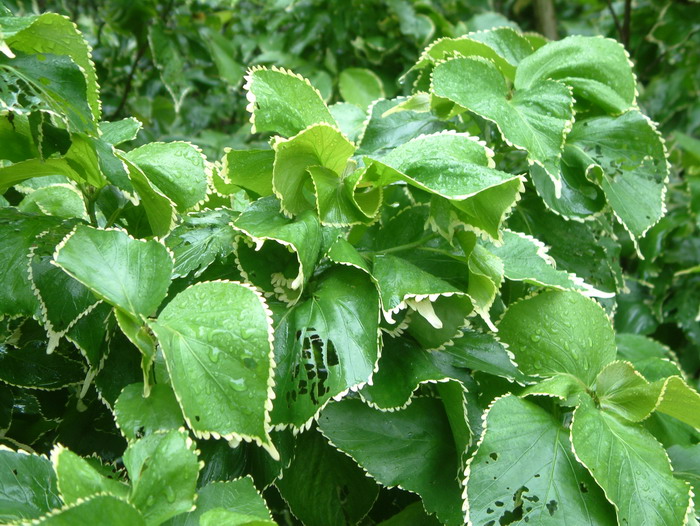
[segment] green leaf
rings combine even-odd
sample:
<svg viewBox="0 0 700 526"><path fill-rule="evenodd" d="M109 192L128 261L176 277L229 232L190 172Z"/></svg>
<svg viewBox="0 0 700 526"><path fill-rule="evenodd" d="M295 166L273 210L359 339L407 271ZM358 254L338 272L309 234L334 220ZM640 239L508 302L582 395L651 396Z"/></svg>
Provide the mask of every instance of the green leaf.
<svg viewBox="0 0 700 526"><path fill-rule="evenodd" d="M174 258L173 278L184 277L193 272L193 277L198 277L213 263L217 260L223 260L233 251L234 231L230 223L236 216L230 211L224 208L213 210L207 210L200 212L193 212L182 217L182 223L175 228L165 239L165 245L172 251Z"/></svg>
<svg viewBox="0 0 700 526"><path fill-rule="evenodd" d="M63 500L66 505L72 505L97 494L107 493L126 500L130 487L123 483L107 477L100 473L86 460L60 445L56 445L51 454L51 460L57 476L57 483Z"/></svg>
<svg viewBox="0 0 700 526"><path fill-rule="evenodd" d="M341 72L338 78L338 87L341 97L347 102L355 105L365 110L369 107L372 102L378 99L384 98L385 94L381 79L373 71L363 68L347 68Z"/></svg>
<svg viewBox="0 0 700 526"><path fill-rule="evenodd" d="M205 169L205 158L199 149L189 143L183 142L173 142L169 143L150 143L130 151L124 157L139 167L153 185L176 204L179 212L193 207L206 197L207 183L207 177Z"/></svg>
<svg viewBox="0 0 700 526"><path fill-rule="evenodd" d="M473 32L458 38L446 38L438 39L425 49L418 62L412 69L421 69L440 62L452 56L480 57L493 61L500 71L510 79L514 79L516 68L521 61L533 52L532 45L528 42L527 38L514 29L507 27L499 27L485 31Z"/></svg>
<svg viewBox="0 0 700 526"><path fill-rule="evenodd" d="M338 102L328 107L331 114L337 123L339 128L345 136L347 136L352 142L357 143L360 136L364 128L366 117L366 111L352 104L344 102Z"/></svg>
<svg viewBox="0 0 700 526"><path fill-rule="evenodd" d="M85 358L90 368L94 370L99 370L106 353L105 338L112 325L110 319L113 309L109 304L100 301L95 307L78 319L71 326L66 334L66 338L78 348Z"/></svg>
<svg viewBox="0 0 700 526"><path fill-rule="evenodd" d="M189 427L200 437L223 436L230 440L253 440L268 449L273 457L277 455L268 435L271 388L273 384L272 331L270 315L265 302L256 289L240 283L220 281L196 283L177 295L161 312L158 319L149 323L162 348L174 391Z"/></svg>
<svg viewBox="0 0 700 526"><path fill-rule="evenodd" d="M660 386L652 386L628 362L616 361L611 363L602 370L596 380L595 391L601 408L631 422L638 422L643 420L655 410L659 396Z"/></svg>
<svg viewBox="0 0 700 526"><path fill-rule="evenodd" d="M132 505L116 497L105 495L98 495L88 500L82 501L74 506L64 508L38 520L35 524L45 526L93 526L97 524L109 524L113 526L147 526L144 517Z"/></svg>
<svg viewBox="0 0 700 526"><path fill-rule="evenodd" d="M340 131L328 124L317 124L306 129L289 139L278 139L273 145L275 156L273 175L273 190L282 203L282 210L289 214L297 214L314 208L314 203L310 198L314 190L311 177L307 170L311 166L323 166L336 174L339 178L344 173L350 157L355 152L355 147Z"/></svg>
<svg viewBox="0 0 700 526"><path fill-rule="evenodd" d="M308 80L287 70L275 68L269 69L256 67L248 71L244 88L247 92L248 105L254 132L273 132L288 137L295 135L314 124L323 123L333 126L337 125L318 90L313 87Z"/></svg>
<svg viewBox="0 0 700 526"><path fill-rule="evenodd" d="M160 74L162 81L173 100L176 112L179 112L185 96L190 89L190 85L184 73L186 68L182 58L182 54L177 42L177 35L173 34L159 24L154 24L148 27L148 40L153 60Z"/></svg>
<svg viewBox="0 0 700 526"><path fill-rule="evenodd" d="M152 315L165 297L171 280L173 261L166 248L160 242L136 240L120 230L102 230L80 225L57 248L54 258L57 265L86 286L102 299L139 319Z"/></svg>
<svg viewBox="0 0 700 526"><path fill-rule="evenodd" d="M600 37L570 36L560 41L550 42L522 61L518 67L515 78L515 89L528 89L540 82L547 79L557 80L572 87L575 99L579 102L586 100L610 113L621 113L635 104L636 84L628 54L620 43L613 40Z"/></svg>
<svg viewBox="0 0 700 526"><path fill-rule="evenodd" d="M38 54L28 54L17 52L15 58L9 59L0 53L0 70L5 70L25 82L30 90L54 112L66 120L70 131L97 134L97 125L87 98L88 94L85 75L78 65L67 56L46 53Z"/></svg>
<svg viewBox="0 0 700 526"><path fill-rule="evenodd" d="M0 208L0 268L4 269L0 276L0 314L11 316L23 315L31 316L37 312L39 304L33 292L27 265L29 252L35 240L41 233L57 226L60 222L56 218L28 215L11 208Z"/></svg>
<svg viewBox="0 0 700 526"><path fill-rule="evenodd" d="M140 200L140 204L144 209L153 234L159 237L164 237L173 229L175 222L175 203L169 198L151 184L143 171L133 163L124 157L118 157L124 162L127 167L129 180L133 187L136 191Z"/></svg>
<svg viewBox="0 0 700 526"><path fill-rule="evenodd" d="M44 161L37 159L31 159L0 168L0 190L3 191L12 186L32 178L39 177L64 176L78 182L85 182L80 174L73 169L65 159L48 159Z"/></svg>
<svg viewBox="0 0 700 526"><path fill-rule="evenodd" d="M682 374L670 349L653 339L637 334L621 334L617 333L616 338L619 358L630 361L638 371L642 373L647 380L651 382L664 379L670 376Z"/></svg>
<svg viewBox="0 0 700 526"><path fill-rule="evenodd" d="M369 512L377 497L379 488L373 480L367 477L354 461L328 444L323 436L315 429L298 435L295 457L275 484L294 515L307 526L343 526L347 524L356 524Z"/></svg>
<svg viewBox="0 0 700 526"><path fill-rule="evenodd" d="M384 413L369 408L359 400L348 399L328 405L319 419L320 429L332 444L349 455L380 483L388 487L398 486L421 496L426 511L436 514L443 523L450 525L464 525L464 519L461 509L461 490L457 481L458 458L452 441L443 439L451 435L449 423L439 400L428 398L416 398L405 410L391 413Z"/></svg>
<svg viewBox="0 0 700 526"><path fill-rule="evenodd" d="M275 334L275 360L277 364L275 387L275 400L272 413L272 425L287 424L300 429L333 397L352 389L357 389L370 380L379 356L379 298L375 286L363 270L341 266L331 269L321 277L311 297L278 322Z"/></svg>
<svg viewBox="0 0 700 526"><path fill-rule="evenodd" d="M84 220L88 220L88 216L84 200L81 193L73 186L69 184L54 184L36 190L29 194L18 204L17 208L22 212L47 215L63 218L79 218Z"/></svg>
<svg viewBox="0 0 700 526"><path fill-rule="evenodd" d="M287 219L280 211L280 203L271 196L254 202L233 222L233 228L245 235L237 242L236 252L239 265L244 277L253 284L267 291L276 293L284 301L296 303L300 297L307 282L312 275L319 256L321 245L321 229L317 217L311 212L303 213L294 220Z"/></svg>
<svg viewBox="0 0 700 526"><path fill-rule="evenodd" d="M521 396L547 396L560 399L563 406L574 407L578 405L579 394L586 392L585 386L576 378L568 374L558 374L552 377L547 378L534 385L528 386L521 394Z"/></svg>
<svg viewBox="0 0 700 526"><path fill-rule="evenodd" d="M98 120L100 116L100 105L96 71L92 60L90 47L74 23L67 17L54 13L45 13L38 16L0 18L0 24L5 42L11 49L29 54L40 53L50 53L56 55L67 55L76 64L80 67L85 77L87 92L87 99L94 121Z"/></svg>
<svg viewBox="0 0 700 526"><path fill-rule="evenodd" d="M316 197L316 207L322 224L330 226L345 226L370 223L378 211L382 203L382 188L360 188L365 169L360 169L340 176L331 170L321 166L311 166L307 170L313 181Z"/></svg>
<svg viewBox="0 0 700 526"><path fill-rule="evenodd" d="M0 444L0 520L6 523L19 520L29 520L34 519L62 505L56 482L56 477L51 463L46 457L27 453L21 450L16 452Z"/></svg>
<svg viewBox="0 0 700 526"><path fill-rule="evenodd" d="M576 409L571 428L571 439L577 457L587 468L595 480L604 490L607 498L615 505L619 523L644 525L659 524L683 524L690 504L690 486L674 477L666 454L660 443L646 430L636 425L623 423L614 416L594 407L592 401L587 401Z"/></svg>
<svg viewBox="0 0 700 526"><path fill-rule="evenodd" d="M441 522L436 519L434 515L428 515L425 511L420 501L418 501L408 505L401 511L387 520L381 522L378 526L440 526Z"/></svg>
<svg viewBox="0 0 700 526"><path fill-rule="evenodd" d="M208 27L202 27L201 30L207 37L203 39L203 43L207 45L220 76L230 87L237 87L241 83L244 77L245 71L244 67L233 59L237 52L236 45L225 36L218 32Z"/></svg>
<svg viewBox="0 0 700 526"><path fill-rule="evenodd" d="M543 286L559 290L576 290L587 296L594 297L608 298L613 297L613 293L602 292L589 285L573 273L556 269L556 264L554 260L548 253L548 247L538 240L525 234L504 229L503 234L503 244L499 246L490 243L486 245L490 252L501 259L503 263L504 275L507 279L514 281L522 281L535 285Z"/></svg>
<svg viewBox="0 0 700 526"><path fill-rule="evenodd" d="M395 410L402 409L410 403L413 392L423 383L434 383L451 379L465 383L469 380L468 373L454 366L451 355L446 352L438 351L426 351L414 342L405 338L385 338L379 363L378 371L373 374L372 384L364 387L360 392L362 399L371 406L380 410Z"/></svg>
<svg viewBox="0 0 700 526"><path fill-rule="evenodd" d="M493 63L483 59L469 58L455 58L437 65L432 76L432 92L441 97L446 98L471 111L496 123L506 141L527 152L529 161L539 163L554 177L558 178L560 157L566 135L573 121L573 100L569 89L561 83L546 80L516 91L511 95L506 80Z"/></svg>
<svg viewBox="0 0 700 526"><path fill-rule="evenodd" d="M273 169L275 154L274 150L229 150L224 156L222 169L220 174L226 182L251 191L260 196L267 196L273 193L272 185Z"/></svg>
<svg viewBox="0 0 700 526"><path fill-rule="evenodd" d="M15 386L33 389L54 390L79 383L85 379L85 373L82 366L79 362L66 357L62 353L65 348L47 355L48 343L45 338L45 334L30 334L22 337L15 347L4 343L0 344L0 380Z"/></svg>
<svg viewBox="0 0 700 526"><path fill-rule="evenodd" d="M696 391L688 386L686 382L679 376L673 376L666 379L663 383L658 403L655 410L669 415L700 430L700 394Z"/></svg>
<svg viewBox="0 0 700 526"><path fill-rule="evenodd" d="M248 476L233 480L210 483L198 490L197 497L197 506L194 511L176 516L168 522L168 526L199 526L204 514L210 511L223 509L229 512L236 513L262 521L270 521L270 513L263 499L254 486L252 478Z"/></svg>
<svg viewBox="0 0 700 526"><path fill-rule="evenodd" d="M165 431L179 428L183 422L182 412L171 387L166 384L157 384L153 385L147 398L143 396L144 384L136 383L125 386L114 405L114 413L117 426L128 440L135 440L144 435L152 434L157 431Z"/></svg>
<svg viewBox="0 0 700 526"><path fill-rule="evenodd" d="M498 376L511 380L517 380L522 381L525 377L517 368L513 361L511 353L491 334L478 332L473 330L463 329L461 335L453 339L451 345L445 347L443 352L450 355L452 363L455 367L469 368L473 371L481 371L491 375Z"/></svg>
<svg viewBox="0 0 700 526"><path fill-rule="evenodd" d="M596 302L575 292L547 291L519 301L510 306L498 325L498 338L508 346L520 368L527 375L552 376L558 373L570 374L582 381L585 386L591 386L599 372L609 363L615 359L616 350L612 325L605 312Z"/></svg>
<svg viewBox="0 0 700 526"><path fill-rule="evenodd" d="M117 121L104 121L99 123L99 129L101 133L101 140L112 145L117 146L124 142L128 142L135 139L142 127L142 123L134 117L130 117Z"/></svg>
<svg viewBox="0 0 700 526"><path fill-rule="evenodd" d="M195 500L195 491L200 465L193 445L186 432L182 430L163 433L155 433L133 443L128 447L123 456L123 461L129 475L132 485L128 501L141 511L147 525L157 525L178 514L190 510Z"/></svg>
<svg viewBox="0 0 700 526"><path fill-rule="evenodd" d="M668 176L668 167L664 143L653 124L637 110L630 110L617 117L594 117L576 122L567 140L568 145L579 150L578 154L587 160L586 177L599 184L617 217L634 238L642 237L650 227L657 223L664 213L665 182Z"/></svg>
<svg viewBox="0 0 700 526"><path fill-rule="evenodd" d="M410 99L403 97L390 100L378 100L369 107L369 119L363 129L359 144L358 153L379 158L386 153L410 140L423 135L433 134L445 129L446 125L430 113L405 110L401 111L392 111ZM363 113L363 120L367 117Z"/></svg>
<svg viewBox="0 0 700 526"><path fill-rule="evenodd" d="M490 521L503 522L514 516L523 517L519 521L541 525L558 525L565 523L595 526L616 524L611 507L600 489L574 457L565 428L545 410L530 402L509 394L495 401L486 413L484 431L477 451L470 461L465 475L468 516L471 524L485 524Z"/></svg>

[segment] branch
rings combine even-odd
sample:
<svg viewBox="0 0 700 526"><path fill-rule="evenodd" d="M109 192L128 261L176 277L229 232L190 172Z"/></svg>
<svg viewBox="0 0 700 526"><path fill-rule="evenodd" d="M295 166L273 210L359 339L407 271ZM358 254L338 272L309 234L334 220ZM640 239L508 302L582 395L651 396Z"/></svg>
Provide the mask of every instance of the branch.
<svg viewBox="0 0 700 526"><path fill-rule="evenodd" d="M133 83L133 79L138 63L145 53L148 46L148 40L144 39L137 52L133 62L125 84L124 90L119 104L113 113L109 116L108 120L112 120L118 116L124 108Z"/></svg>

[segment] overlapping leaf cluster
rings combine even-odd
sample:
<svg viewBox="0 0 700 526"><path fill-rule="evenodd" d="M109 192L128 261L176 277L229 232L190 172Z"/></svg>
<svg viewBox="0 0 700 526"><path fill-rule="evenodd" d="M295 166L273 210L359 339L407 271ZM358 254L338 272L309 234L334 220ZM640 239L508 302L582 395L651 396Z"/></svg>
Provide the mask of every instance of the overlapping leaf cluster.
<svg viewBox="0 0 700 526"><path fill-rule="evenodd" d="M553 42L506 27L440 39L428 45L404 79L412 94L385 100L374 76L361 69L345 84L344 102L329 105L307 79L283 68L255 66L247 71L244 88L253 131L268 139L269 148L228 150L221 160L209 160L187 141L152 142L127 151L120 148L140 130L139 120L103 121L91 50L73 24L57 14L13 18L0 17L1 188L0 275L1 518L4 522L146 524L273 524L260 490L275 509L280 499L303 524L489 524L684 524L695 520L692 485L698 482L692 455L700 437L700 399L669 349L642 335L615 333L611 319L625 285L619 257L627 242L639 258L650 257L647 232L664 216L668 163L663 138L637 105L637 85L626 50L611 39L576 36Z"/></svg>

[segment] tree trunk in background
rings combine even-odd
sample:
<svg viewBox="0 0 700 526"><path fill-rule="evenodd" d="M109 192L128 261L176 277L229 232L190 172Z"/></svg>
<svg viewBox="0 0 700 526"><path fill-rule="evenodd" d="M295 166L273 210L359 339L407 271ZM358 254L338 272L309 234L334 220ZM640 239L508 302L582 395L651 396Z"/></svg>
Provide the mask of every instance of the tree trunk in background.
<svg viewBox="0 0 700 526"><path fill-rule="evenodd" d="M549 39L554 40L558 39L557 23L553 0L535 0L535 13L538 31Z"/></svg>

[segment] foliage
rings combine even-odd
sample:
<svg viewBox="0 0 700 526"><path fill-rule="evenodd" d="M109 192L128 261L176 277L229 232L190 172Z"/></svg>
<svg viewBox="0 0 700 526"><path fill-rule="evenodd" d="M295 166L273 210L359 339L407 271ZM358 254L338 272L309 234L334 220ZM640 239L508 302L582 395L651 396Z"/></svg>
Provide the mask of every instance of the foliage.
<svg viewBox="0 0 700 526"><path fill-rule="evenodd" d="M0 503L3 523L72 524L394 525L407 524L695 524L700 432L698 374L698 149L694 109L678 100L664 111L652 101L669 84L692 77L696 34L678 42L667 32L676 8L644 4L636 16L651 20L661 63L674 75L640 87L627 49L609 37L573 35L554 42L486 14L452 25L457 5L401 1L372 2L353 12L332 1L326 13L313 2L285 2L253 15L254 4L241 2L236 13L214 1L180 5L120 2L76 8L84 32L60 14L27 15L19 5L0 18L0 266ZM250 120L230 138L222 114L236 119L245 110ZM349 57L346 36L358 16L361 23ZM673 134L671 151L648 112ZM255 34L266 19L287 32ZM136 73L146 54L155 67ZM107 90L105 81L124 85L121 94ZM681 64L665 65L670 48ZM387 36L376 39L375 21ZM367 14L382 8L387 18Z"/></svg>

